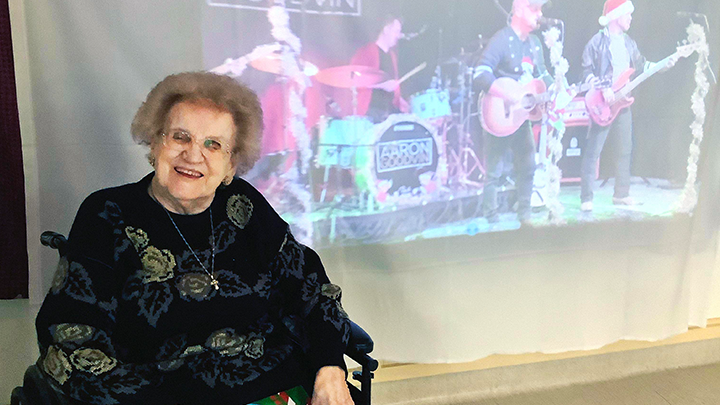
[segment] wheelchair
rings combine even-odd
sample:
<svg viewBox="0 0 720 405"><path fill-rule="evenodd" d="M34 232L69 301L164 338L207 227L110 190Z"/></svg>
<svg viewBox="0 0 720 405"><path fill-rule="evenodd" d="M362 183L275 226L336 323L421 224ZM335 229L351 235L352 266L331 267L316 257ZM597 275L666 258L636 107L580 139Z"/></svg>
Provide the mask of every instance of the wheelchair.
<svg viewBox="0 0 720 405"><path fill-rule="evenodd" d="M361 366L361 370L352 372L352 378L360 383L360 389L352 384L348 384L352 398L356 405L371 405L371 383L374 376L374 372L378 367L378 361L368 355L373 351L374 343L370 336L357 324L351 321L351 334L345 354ZM80 403L57 391L45 380L39 367L39 363L29 366L24 375L23 386L14 388L11 395L11 405L74 405ZM59 251L60 255L63 255L68 240L62 235L51 231L45 231L41 236L41 243Z"/></svg>

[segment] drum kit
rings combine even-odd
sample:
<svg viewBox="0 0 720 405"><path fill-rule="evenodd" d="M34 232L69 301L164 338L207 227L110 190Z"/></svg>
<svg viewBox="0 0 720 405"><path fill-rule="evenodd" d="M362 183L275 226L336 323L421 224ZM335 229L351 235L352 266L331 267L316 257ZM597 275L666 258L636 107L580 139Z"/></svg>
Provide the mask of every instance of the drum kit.
<svg viewBox="0 0 720 405"><path fill-rule="evenodd" d="M468 54L463 52L438 64L429 88L412 95L410 99L410 114L397 114L389 116L385 122L373 125L369 118L355 115L339 119L325 119L320 126L317 165L327 168L320 200L324 202L329 168L333 166L353 171L370 168L373 182L391 181L388 192L410 192L421 185L422 174L433 173L437 185L457 189L479 189L485 172L482 164L475 151L471 135L471 118L477 115L472 86L474 66L480 50ZM347 65L320 70L315 77L319 82L329 86L351 90L353 95L353 114L357 107L357 89L369 89L389 79L385 72L365 66ZM401 81L415 73L411 71ZM365 191L358 183L358 191ZM363 176L362 182L366 185L367 179ZM452 142L447 138L452 133Z"/></svg>
<svg viewBox="0 0 720 405"><path fill-rule="evenodd" d="M353 114L341 119L323 119L319 129L319 143L316 164L325 168L320 202L325 201L330 167L350 170L353 174L356 192L377 194L377 184L382 181L390 185L384 190L389 193L396 191L411 192L421 186L419 178L423 173L437 170L439 159L439 145L444 144L437 137L437 131L432 120L446 117L451 115L447 93L437 91L413 98L413 114L393 114L381 123L375 124L367 117L357 115L357 89L371 89L390 78L386 72L366 66L348 65L321 70L314 78L321 83L332 87L351 90L353 97ZM401 83L425 67L424 62L397 81Z"/></svg>
<svg viewBox="0 0 720 405"><path fill-rule="evenodd" d="M399 189L401 193L411 192L425 182L431 173L437 186L455 188L479 188L484 169L474 150L470 133L470 117L477 114L473 109L472 79L474 62L479 53L463 53L438 63L430 87L413 95L410 99L411 114L393 114L384 122L373 124L370 118L356 115L358 89L372 89L391 78L385 71L362 65L348 65L319 69L309 61L298 60L298 66L302 75L310 77L327 86L351 90L353 115L342 118L322 118L318 126L318 144L315 165L325 170L320 202L326 199L330 168L368 174L361 181L355 180L355 191L377 193L377 183L383 182L393 184L385 189L389 194ZM281 54L276 52L244 62L257 70L281 76L291 76L285 73ZM232 59L212 71L232 71ZM398 80L404 81L425 67L424 63ZM447 140L451 132L456 135L451 143Z"/></svg>

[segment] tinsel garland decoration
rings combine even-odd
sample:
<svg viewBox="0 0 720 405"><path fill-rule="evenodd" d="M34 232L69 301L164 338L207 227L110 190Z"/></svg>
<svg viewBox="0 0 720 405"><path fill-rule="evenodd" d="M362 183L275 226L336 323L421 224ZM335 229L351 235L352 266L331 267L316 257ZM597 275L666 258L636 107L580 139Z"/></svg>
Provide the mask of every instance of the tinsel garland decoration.
<svg viewBox="0 0 720 405"><path fill-rule="evenodd" d="M687 42L696 45L696 51L698 55L694 76L696 84L696 88L691 97L691 104L695 119L690 126L693 137L689 150L686 182L679 200L676 204L675 211L680 213L691 214L697 204L698 198L697 182L698 170L698 163L701 152L700 146L704 136L704 125L706 118L706 110L705 99L711 86L705 73L709 66L709 48L704 28L700 24L691 23L687 29L688 37Z"/></svg>
<svg viewBox="0 0 720 405"><path fill-rule="evenodd" d="M565 208L560 202L559 197L562 172L557 163L563 157L563 147L562 140L566 131L564 120L564 108L574 95L566 87L566 75L569 69L569 63L563 56L563 45L560 39L561 32L558 28L553 27L542 33L546 44L550 52L550 59L555 75L555 96L548 112L548 122L554 129L548 137L547 142L550 156L546 170L547 186L546 205L549 211L549 219L552 224L560 225L565 223L563 216ZM547 153L547 151L540 151L540 153Z"/></svg>

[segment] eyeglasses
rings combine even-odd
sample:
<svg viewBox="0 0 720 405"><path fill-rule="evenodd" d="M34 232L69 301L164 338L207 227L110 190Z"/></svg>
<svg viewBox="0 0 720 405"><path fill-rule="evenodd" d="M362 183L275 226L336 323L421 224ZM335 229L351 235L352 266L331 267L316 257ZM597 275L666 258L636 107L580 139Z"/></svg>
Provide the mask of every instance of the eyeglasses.
<svg viewBox="0 0 720 405"><path fill-rule="evenodd" d="M201 140L197 140L189 132L181 130L171 131L171 134L162 133L164 145L175 151L180 152L187 150L194 142L199 144L202 155L208 158L218 158L222 156L232 154L230 147L219 140L211 137L208 137Z"/></svg>

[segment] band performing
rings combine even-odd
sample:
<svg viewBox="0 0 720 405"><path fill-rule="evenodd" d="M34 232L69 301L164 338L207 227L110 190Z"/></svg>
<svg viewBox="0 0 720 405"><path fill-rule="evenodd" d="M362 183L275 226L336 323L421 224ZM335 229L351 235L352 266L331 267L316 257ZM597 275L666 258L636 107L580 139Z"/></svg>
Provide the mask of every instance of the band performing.
<svg viewBox="0 0 720 405"><path fill-rule="evenodd" d="M581 60L569 60L570 65L582 65L582 74L577 83L559 82L547 57L549 48L541 33L563 22L542 16L547 0L512 0L507 15L507 25L487 40L446 60L427 61L406 72L400 70L398 47L413 47L413 42L400 42L423 34L427 26L414 33L403 32L404 16L389 13L380 21L374 39L357 49L345 65L320 67L300 54L297 37L258 47L252 53L210 68L216 73L240 77L247 67L274 75L275 79L263 92L264 127L262 159L249 180L265 194L289 222L303 225L316 244L389 242L548 224L548 165L547 139L561 127L580 127L582 135L564 144L563 159L577 161L575 172L568 168L562 175L562 203L573 220L581 221L621 212L644 216L643 205L653 202L631 192L631 162L633 155L632 91L656 73L664 72L695 51L696 44L682 43L675 53L658 62L647 61L628 32L636 9L631 0L606 0L598 18L599 30L586 43ZM595 196L599 183L599 160L607 139L614 139L617 152L611 156L615 191L605 199ZM402 85L419 73L436 69L428 88L405 98Z"/></svg>

